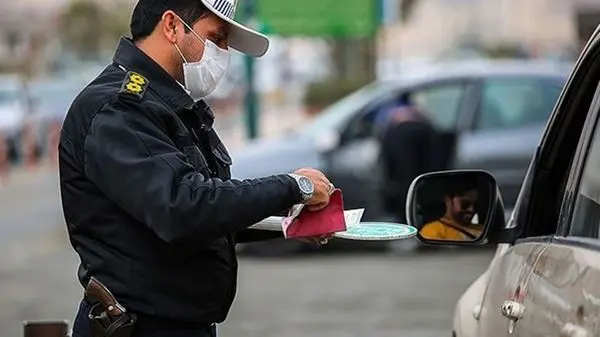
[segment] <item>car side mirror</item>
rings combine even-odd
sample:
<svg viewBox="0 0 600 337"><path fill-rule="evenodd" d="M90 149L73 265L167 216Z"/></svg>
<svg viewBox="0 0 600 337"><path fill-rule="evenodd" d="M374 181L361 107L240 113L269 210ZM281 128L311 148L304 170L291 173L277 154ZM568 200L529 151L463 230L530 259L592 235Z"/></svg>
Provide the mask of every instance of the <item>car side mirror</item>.
<svg viewBox="0 0 600 337"><path fill-rule="evenodd" d="M408 224L418 229L417 238L424 243L440 245L480 245L490 242L489 233L492 236L504 227L504 208L497 183L490 173L480 170L453 170L427 173L417 177L412 183L408 192L406 210Z"/></svg>

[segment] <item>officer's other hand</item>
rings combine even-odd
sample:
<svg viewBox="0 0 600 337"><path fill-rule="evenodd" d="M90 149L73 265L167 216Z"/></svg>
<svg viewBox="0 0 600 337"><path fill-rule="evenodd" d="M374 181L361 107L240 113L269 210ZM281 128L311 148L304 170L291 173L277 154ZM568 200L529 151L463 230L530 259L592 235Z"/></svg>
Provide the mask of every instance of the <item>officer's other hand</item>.
<svg viewBox="0 0 600 337"><path fill-rule="evenodd" d="M304 176L311 180L314 186L314 192L312 198L305 203L308 210L313 211L322 209L328 205L330 200L330 195L332 191L332 185L325 175L321 171L311 168L301 168L293 173Z"/></svg>

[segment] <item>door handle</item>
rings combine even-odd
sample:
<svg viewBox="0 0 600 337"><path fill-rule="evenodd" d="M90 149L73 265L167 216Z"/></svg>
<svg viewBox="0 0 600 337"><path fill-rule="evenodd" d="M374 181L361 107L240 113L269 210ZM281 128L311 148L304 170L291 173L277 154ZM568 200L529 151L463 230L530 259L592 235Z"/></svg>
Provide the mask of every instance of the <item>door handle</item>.
<svg viewBox="0 0 600 337"><path fill-rule="evenodd" d="M516 321L522 318L525 312L525 306L521 303L511 300L509 300L504 302L501 308L502 315L506 318L513 321Z"/></svg>
<svg viewBox="0 0 600 337"><path fill-rule="evenodd" d="M502 315L509 320L508 331L511 336L514 332L516 322L524 316L525 311L525 307L523 304L513 300L509 300L504 302L501 308Z"/></svg>

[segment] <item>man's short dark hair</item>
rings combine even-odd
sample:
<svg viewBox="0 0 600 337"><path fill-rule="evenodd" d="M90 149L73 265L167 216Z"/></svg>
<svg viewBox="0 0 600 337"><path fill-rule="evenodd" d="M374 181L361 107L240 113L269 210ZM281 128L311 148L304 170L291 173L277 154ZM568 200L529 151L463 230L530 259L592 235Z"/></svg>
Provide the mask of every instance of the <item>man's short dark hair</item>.
<svg viewBox="0 0 600 337"><path fill-rule="evenodd" d="M149 36L155 29L162 17L165 11L170 10L174 11L184 21L191 26L210 12L200 0L139 0L134 9L131 20L130 28L133 41L139 41Z"/></svg>
<svg viewBox="0 0 600 337"><path fill-rule="evenodd" d="M470 191L474 190L478 190L479 185L477 179L470 179L466 177L462 177L458 178L452 178L451 181L448 181L445 187L445 196L452 198L458 196L463 196Z"/></svg>

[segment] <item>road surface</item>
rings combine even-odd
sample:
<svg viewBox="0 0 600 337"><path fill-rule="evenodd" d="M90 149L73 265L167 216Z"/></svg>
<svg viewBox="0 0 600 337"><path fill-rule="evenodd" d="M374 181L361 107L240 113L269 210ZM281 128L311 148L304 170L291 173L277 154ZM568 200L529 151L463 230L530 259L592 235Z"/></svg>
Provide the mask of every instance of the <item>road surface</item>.
<svg viewBox="0 0 600 337"><path fill-rule="evenodd" d="M483 272L491 258L492 251L458 251L444 254L431 253L410 257L393 256L384 254L311 254L293 258L263 259L241 258L238 295L228 320L220 328L220 336L269 337L304 337L313 336L326 337L449 336L454 305L459 296L478 275ZM39 170L32 173L15 172L9 185L0 188L0 240L3 258L0 263L0 327L3 337L22 336L22 321L28 319L72 319L82 291L76 280L77 257L71 252L62 222L56 172L52 170Z"/></svg>

